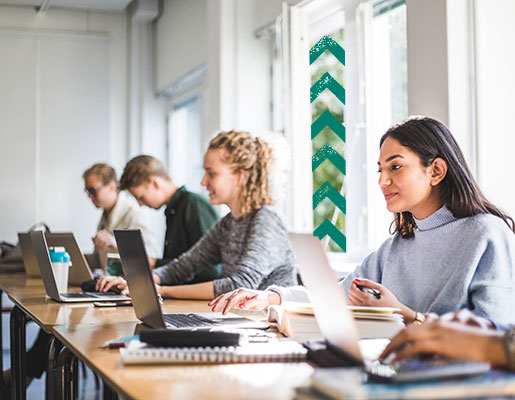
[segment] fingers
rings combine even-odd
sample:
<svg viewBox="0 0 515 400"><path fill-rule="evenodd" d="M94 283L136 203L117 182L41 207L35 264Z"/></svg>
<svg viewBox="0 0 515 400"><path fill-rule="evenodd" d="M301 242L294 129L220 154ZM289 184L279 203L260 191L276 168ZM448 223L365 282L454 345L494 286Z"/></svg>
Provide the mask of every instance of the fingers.
<svg viewBox="0 0 515 400"><path fill-rule="evenodd" d="M383 359L395 352L398 356L401 352L406 346L410 346L419 341L423 340L427 340L435 337L435 332L439 325L430 323L419 325L412 325L402 330L393 337L388 345L384 349L379 358Z"/></svg>
<svg viewBox="0 0 515 400"><path fill-rule="evenodd" d="M230 297L229 298L227 304L226 304L222 313L226 314L234 307L238 306L246 301L251 298L256 297L256 293L251 293L242 289L240 289L234 294Z"/></svg>
<svg viewBox="0 0 515 400"><path fill-rule="evenodd" d="M354 280L357 284L374 289L376 289L380 291L380 293L383 288L384 287L380 284L371 280L366 279L362 278L355 278Z"/></svg>

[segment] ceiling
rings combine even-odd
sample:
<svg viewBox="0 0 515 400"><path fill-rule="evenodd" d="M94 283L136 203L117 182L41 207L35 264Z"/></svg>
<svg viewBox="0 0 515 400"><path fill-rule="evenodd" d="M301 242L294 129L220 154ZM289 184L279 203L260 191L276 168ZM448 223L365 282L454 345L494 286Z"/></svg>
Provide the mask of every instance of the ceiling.
<svg viewBox="0 0 515 400"><path fill-rule="evenodd" d="M62 8L86 10L92 10L116 12L121 12L125 10L127 6L132 0L0 0L0 5L7 5L31 7L41 9L42 12L52 8Z"/></svg>

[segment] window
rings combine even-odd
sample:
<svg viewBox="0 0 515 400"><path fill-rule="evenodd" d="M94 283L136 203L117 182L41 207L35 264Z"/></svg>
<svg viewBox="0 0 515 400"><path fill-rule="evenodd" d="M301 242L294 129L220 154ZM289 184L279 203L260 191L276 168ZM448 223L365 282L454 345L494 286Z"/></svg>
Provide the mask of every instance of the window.
<svg viewBox="0 0 515 400"><path fill-rule="evenodd" d="M404 0L383 0L367 1L354 5L335 0L305 1L283 9L281 32L283 45L284 119L285 134L292 150L292 189L290 209L292 229L296 231L313 231L321 221L327 218L346 236L346 252L326 237L324 241L333 266L343 271L350 270L372 250L377 249L387 236L392 217L385 208L385 203L377 184L377 166L379 137L393 124L407 118L407 65L406 6ZM309 48L324 35L329 35L343 47L346 53L346 62L343 68L332 54L326 52L313 65L309 66ZM323 69L331 74L345 89L345 106L329 91L323 92L311 105L308 95L310 86L319 78ZM310 125L326 108L345 125L346 137L345 144L329 129L324 129L315 140L310 141ZM311 172L311 157L326 142L345 158L346 174L341 174L327 160L318 167L312 180L305 179ZM326 180L347 199L345 215L326 199L313 211L312 195Z"/></svg>
<svg viewBox="0 0 515 400"><path fill-rule="evenodd" d="M367 221L367 246L370 250L377 249L389 235L388 228L393 218L391 214L386 210L384 200L377 183L378 178L376 165L379 154L379 141L381 137L390 126L403 120L408 117L407 88L407 45L406 22L406 5L404 0L376 0L362 3L359 8L358 14L358 39L362 56L360 60L360 84L364 89L360 95L360 105L362 111L366 136L366 143Z"/></svg>
<svg viewBox="0 0 515 400"><path fill-rule="evenodd" d="M168 153L168 161L170 175L176 184L180 186L187 184L188 189L198 193L203 190L200 183L203 176L203 165L202 142L200 119L200 95L194 95L172 103L169 116Z"/></svg>

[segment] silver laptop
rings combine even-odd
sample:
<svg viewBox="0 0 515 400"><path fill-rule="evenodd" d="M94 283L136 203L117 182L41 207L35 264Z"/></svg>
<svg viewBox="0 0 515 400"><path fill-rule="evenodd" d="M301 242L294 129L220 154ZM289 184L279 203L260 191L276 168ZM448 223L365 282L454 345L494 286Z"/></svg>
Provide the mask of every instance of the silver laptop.
<svg viewBox="0 0 515 400"><path fill-rule="evenodd" d="M38 264L30 236L29 232L25 233L19 232L18 237L22 253L22 255L26 273L27 276L32 277L39 277L41 276Z"/></svg>
<svg viewBox="0 0 515 400"><path fill-rule="evenodd" d="M490 368L489 363L482 363L440 360L433 362L414 359L403 362L397 366L384 365L375 360L364 360L358 345L358 331L351 313L347 308L346 296L341 286L336 284L337 278L330 266L325 252L318 238L310 234L300 234L290 233L290 240L299 265L299 269L303 282L309 291L316 320L326 341L327 349L341 359L343 365L364 367L370 379L382 381L399 382L417 381L459 377L481 374L487 372Z"/></svg>
<svg viewBox="0 0 515 400"><path fill-rule="evenodd" d="M48 251L48 245L44 233L41 231L35 231L30 233L30 237L34 248L35 254L40 270L41 275L47 295L54 300L61 302L87 302L110 301L119 301L130 300L129 297L113 293L83 292L60 293L58 289L52 268L50 257Z"/></svg>
<svg viewBox="0 0 515 400"><path fill-rule="evenodd" d="M71 258L72 265L69 272L69 284L78 285L83 284L81 283L94 279L90 268L72 233L45 233L45 237L47 242L48 247L59 247L57 246L65 247Z"/></svg>
<svg viewBox="0 0 515 400"><path fill-rule="evenodd" d="M72 233L54 233L44 232L48 247L53 247L60 246L65 247L71 258L72 264L69 273L69 284L79 285L86 281L94 279L91 270ZM35 254L31 238L29 232L25 233L19 232L18 237L22 252L23 259L27 276L34 277L40 277L41 275L38 263Z"/></svg>
<svg viewBox="0 0 515 400"><path fill-rule="evenodd" d="M161 329L208 329L221 327L232 328L244 328L265 329L269 327L267 323L256 321L231 313L224 315L220 313L209 312L203 313L185 313L163 314L159 298L152 275L142 237L141 230L115 230L114 232L124 272L129 288L132 301L137 318L151 327Z"/></svg>

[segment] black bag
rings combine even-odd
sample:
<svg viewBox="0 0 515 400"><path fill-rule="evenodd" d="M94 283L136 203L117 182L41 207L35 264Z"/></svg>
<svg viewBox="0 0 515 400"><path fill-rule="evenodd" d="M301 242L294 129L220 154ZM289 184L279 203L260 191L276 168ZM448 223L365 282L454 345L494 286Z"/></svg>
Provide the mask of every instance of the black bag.
<svg viewBox="0 0 515 400"><path fill-rule="evenodd" d="M0 241L0 273L25 272L21 249L19 242L15 245L14 245L5 241ZM42 222L36 224L29 228L29 232L36 230L42 230L48 232L50 232L48 225Z"/></svg>

